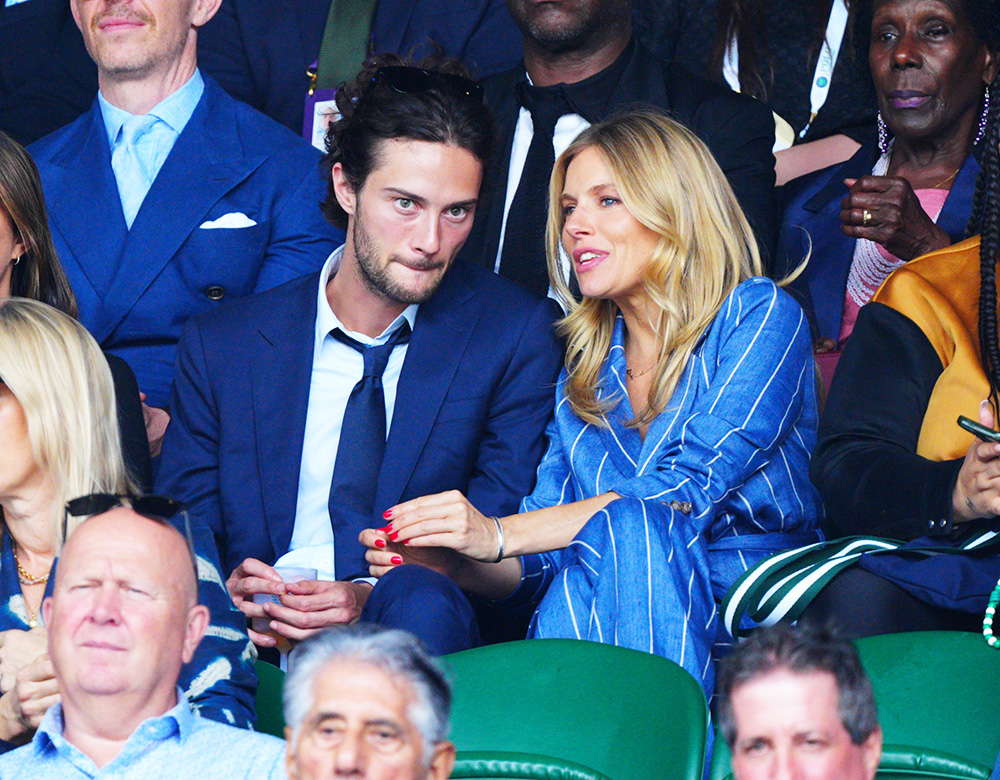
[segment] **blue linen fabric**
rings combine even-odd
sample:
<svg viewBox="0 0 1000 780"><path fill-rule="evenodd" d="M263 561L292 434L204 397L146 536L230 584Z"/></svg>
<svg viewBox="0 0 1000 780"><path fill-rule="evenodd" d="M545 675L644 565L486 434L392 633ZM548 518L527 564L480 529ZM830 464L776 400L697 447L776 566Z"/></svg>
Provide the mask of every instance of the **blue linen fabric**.
<svg viewBox="0 0 1000 780"><path fill-rule="evenodd" d="M185 696L178 690L178 704L162 716L143 721L127 741L118 756L99 769L92 760L63 737L63 713L61 704L54 705L45 715L31 742L0 757L0 778L30 778L34 780L73 780L77 778L99 778L103 780L156 780L160 778L175 780L285 780L284 741L268 735L254 733L210 721L196 716Z"/></svg>
<svg viewBox="0 0 1000 780"><path fill-rule="evenodd" d="M206 718L247 729L253 727L256 721L254 701L257 681L254 666L254 649L247 636L245 618L233 605L220 574L214 540L208 528L192 519L192 537L198 564L198 601L210 609L211 622L191 661L182 667L178 683L185 692L194 710ZM13 629L29 630L24 602L19 583L10 535L4 529L0 543L0 632ZM46 590L46 596L50 596L56 577L52 576ZM52 568L54 575L59 559Z"/></svg>
<svg viewBox="0 0 1000 780"><path fill-rule="evenodd" d="M652 422L643 441L637 429L625 425L634 416L625 387L624 322L619 315L610 352L602 370L598 395L614 405L605 413L606 427L588 424L574 414L565 396L565 370L557 384L556 413L548 428L549 447L540 465L535 491L522 502L521 512L568 503L613 491L623 496L593 516L566 549L522 557L523 580L507 602L538 602L529 632L530 637L572 637L616 644L669 657L687 669L711 696L714 678L710 652L719 630L716 605L730 585L750 565L775 551L817 540L823 506L808 477L809 458L816 441L818 411L808 323L800 307L771 281L757 277L737 286L695 349L664 412Z"/></svg>

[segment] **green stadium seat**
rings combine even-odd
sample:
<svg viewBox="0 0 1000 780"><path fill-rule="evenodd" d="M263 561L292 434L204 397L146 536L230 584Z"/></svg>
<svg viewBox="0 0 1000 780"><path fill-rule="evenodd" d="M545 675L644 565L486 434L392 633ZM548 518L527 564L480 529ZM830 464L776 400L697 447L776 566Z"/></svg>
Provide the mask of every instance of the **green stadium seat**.
<svg viewBox="0 0 1000 780"><path fill-rule="evenodd" d="M257 718L257 731L283 738L285 725L282 702L282 692L285 673L275 666L266 662L257 660L255 664L258 681L255 703Z"/></svg>
<svg viewBox="0 0 1000 780"><path fill-rule="evenodd" d="M445 656L453 683L452 738L464 763L469 755L480 755L480 764L460 763L453 777L523 778L528 777L607 780L702 780L708 713L700 685L679 666L661 657L608 645L575 640L539 639L494 645ZM502 774L497 763L507 761L509 774Z"/></svg>

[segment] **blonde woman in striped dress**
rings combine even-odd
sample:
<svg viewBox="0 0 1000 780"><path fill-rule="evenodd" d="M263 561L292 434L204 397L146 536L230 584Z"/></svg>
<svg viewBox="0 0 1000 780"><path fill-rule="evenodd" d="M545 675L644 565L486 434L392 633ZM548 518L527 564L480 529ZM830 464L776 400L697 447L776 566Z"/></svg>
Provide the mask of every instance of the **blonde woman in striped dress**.
<svg viewBox="0 0 1000 780"><path fill-rule="evenodd" d="M662 655L680 663L711 693L713 682L711 648L718 638L717 602L746 566L777 550L814 540L822 509L808 478L808 460L816 439L817 405L808 325L798 304L763 276L753 234L718 166L700 139L665 116L640 111L587 128L557 161L551 183L549 219L550 278L568 313L558 326L569 345L536 487L515 516L486 518L457 491L424 497L389 508L386 528L362 533L374 576L400 561L424 563L444 570L466 590L510 604L538 604L528 633L532 637L571 637L613 643ZM582 297L574 297L561 272L560 244L571 264Z"/></svg>

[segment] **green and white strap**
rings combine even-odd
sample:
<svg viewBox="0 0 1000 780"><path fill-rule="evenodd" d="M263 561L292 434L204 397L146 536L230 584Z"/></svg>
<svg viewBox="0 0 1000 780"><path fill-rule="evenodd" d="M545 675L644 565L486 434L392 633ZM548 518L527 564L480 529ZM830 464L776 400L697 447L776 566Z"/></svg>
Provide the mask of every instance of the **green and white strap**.
<svg viewBox="0 0 1000 780"><path fill-rule="evenodd" d="M889 552L905 547L907 552L924 555L961 553L968 550L988 548L1000 543L998 532L992 530L976 535L957 547L937 546L909 547L897 540L858 536L817 543L771 556L748 570L730 588L722 604L722 615L725 627L733 637L745 636L753 629L739 629L744 617L749 617L756 625L771 625L782 620L796 620L812 600L837 574L856 563L862 555Z"/></svg>

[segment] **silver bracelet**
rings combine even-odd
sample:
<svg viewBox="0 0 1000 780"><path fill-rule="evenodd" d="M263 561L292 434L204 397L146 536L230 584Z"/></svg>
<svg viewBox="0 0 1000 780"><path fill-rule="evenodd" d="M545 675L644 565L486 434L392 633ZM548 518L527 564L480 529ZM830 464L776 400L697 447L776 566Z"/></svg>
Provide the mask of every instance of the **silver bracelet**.
<svg viewBox="0 0 1000 780"><path fill-rule="evenodd" d="M504 557L504 549L505 545L504 532L500 519L496 516L491 516L490 518L494 523L496 527L498 540L498 550L496 558L491 563L499 563Z"/></svg>

